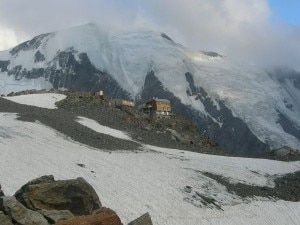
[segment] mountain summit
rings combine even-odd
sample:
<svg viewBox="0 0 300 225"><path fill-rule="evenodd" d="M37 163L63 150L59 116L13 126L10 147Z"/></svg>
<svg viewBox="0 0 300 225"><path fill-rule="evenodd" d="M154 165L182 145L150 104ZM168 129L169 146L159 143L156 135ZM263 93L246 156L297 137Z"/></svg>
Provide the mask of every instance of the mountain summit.
<svg viewBox="0 0 300 225"><path fill-rule="evenodd" d="M286 146L293 149L300 149L300 74L296 72L287 70L278 70L268 73L254 66L237 64L216 53L193 51L175 42L164 33L142 29L112 30L103 28L95 24L89 24L57 32L40 35L9 50L0 52L0 93L5 95L11 92L29 89L58 88L73 89L79 91L97 91L101 89L112 98L123 98L132 99L139 103L154 97L169 99L173 106L174 111L187 117L197 124L198 128L201 132L215 141L224 149L229 152L249 156L260 156L269 154L271 150L278 149Z"/></svg>

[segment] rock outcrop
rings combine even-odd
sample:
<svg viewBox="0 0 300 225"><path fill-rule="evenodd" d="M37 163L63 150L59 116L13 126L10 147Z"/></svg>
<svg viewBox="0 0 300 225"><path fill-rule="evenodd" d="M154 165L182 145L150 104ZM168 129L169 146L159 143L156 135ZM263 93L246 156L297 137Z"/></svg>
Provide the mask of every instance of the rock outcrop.
<svg viewBox="0 0 300 225"><path fill-rule="evenodd" d="M26 225L49 225L46 219L39 213L28 209L19 202L17 201L15 197L5 196L0 199L0 210L7 214L14 222L15 220L15 224Z"/></svg>
<svg viewBox="0 0 300 225"><path fill-rule="evenodd" d="M0 225L123 225L118 215L111 209L102 206L98 196L92 186L86 182L83 178L79 178L70 180L65 180L55 181L54 177L50 175L51 176L43 176L28 182L20 190L16 192L15 196L4 196L0 196ZM130 223L130 225L153 225L149 214L148 213Z"/></svg>
<svg viewBox="0 0 300 225"><path fill-rule="evenodd" d="M72 180L55 181L53 176L44 176L28 183L23 186L20 190L16 192L15 196L18 200L28 208L34 210L68 210L75 215L87 215L91 214L95 210L101 208L101 203L95 191L91 185L86 182L83 178L79 178Z"/></svg>
<svg viewBox="0 0 300 225"><path fill-rule="evenodd" d="M40 213L46 218L49 223L54 224L61 221L66 220L73 218L74 218L74 215L68 210L40 210L39 213Z"/></svg>
<svg viewBox="0 0 300 225"><path fill-rule="evenodd" d="M77 224L84 225L123 225L121 222L120 218L118 216L113 210L106 208L101 208L101 209L94 211L92 215L85 216L81 216L75 217L72 219L60 222L55 225L79 225Z"/></svg>
<svg viewBox="0 0 300 225"><path fill-rule="evenodd" d="M127 225L153 225L151 218L149 213L147 213L143 215L130 223Z"/></svg>

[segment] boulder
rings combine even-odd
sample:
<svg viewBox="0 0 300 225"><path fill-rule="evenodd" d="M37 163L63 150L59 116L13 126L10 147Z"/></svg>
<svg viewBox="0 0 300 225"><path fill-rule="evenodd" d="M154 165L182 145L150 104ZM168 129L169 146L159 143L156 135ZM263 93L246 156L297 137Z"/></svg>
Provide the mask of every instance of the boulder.
<svg viewBox="0 0 300 225"><path fill-rule="evenodd" d="M284 146L278 149L274 150L273 149L273 154L275 154L275 156L280 157L285 157L293 155L296 155L300 153L298 151L287 146Z"/></svg>
<svg viewBox="0 0 300 225"><path fill-rule="evenodd" d="M17 201L15 197L5 196L0 199L0 209L8 215L16 224L21 225L49 225L46 219L39 213L26 208L22 204Z"/></svg>
<svg viewBox="0 0 300 225"><path fill-rule="evenodd" d="M2 187L0 183L0 197L5 196L3 190L2 192Z"/></svg>
<svg viewBox="0 0 300 225"><path fill-rule="evenodd" d="M120 218L118 216L113 210L106 208L101 208L101 209L94 211L92 215L84 216L79 216L75 217L72 219L65 221L58 222L56 225L122 225Z"/></svg>
<svg viewBox="0 0 300 225"><path fill-rule="evenodd" d="M74 216L69 210L40 210L39 213L40 213L47 219L50 224L54 224L61 221L67 220L75 217Z"/></svg>
<svg viewBox="0 0 300 225"><path fill-rule="evenodd" d="M137 219L129 223L128 225L153 225L151 218L149 213L147 213L143 215Z"/></svg>
<svg viewBox="0 0 300 225"><path fill-rule="evenodd" d="M0 210L0 225L13 225L13 222L12 224L11 219L2 212Z"/></svg>
<svg viewBox="0 0 300 225"><path fill-rule="evenodd" d="M28 208L34 210L68 210L75 215L88 215L95 210L101 208L101 203L98 196L92 186L86 182L83 178L79 178L70 180L65 180L55 181L53 176L44 176L31 181L24 185L20 190L16 192L15 197L24 205Z"/></svg>

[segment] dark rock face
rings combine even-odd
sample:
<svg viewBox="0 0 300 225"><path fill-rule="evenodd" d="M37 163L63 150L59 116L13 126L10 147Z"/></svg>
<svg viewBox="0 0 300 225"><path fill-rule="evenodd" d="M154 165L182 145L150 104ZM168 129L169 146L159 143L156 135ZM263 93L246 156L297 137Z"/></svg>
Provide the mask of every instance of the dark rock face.
<svg viewBox="0 0 300 225"><path fill-rule="evenodd" d="M300 141L300 128L296 127L294 123L287 118L286 116L279 112L278 115L279 113L279 118L278 122L284 130L285 132L290 134L299 139Z"/></svg>
<svg viewBox="0 0 300 225"><path fill-rule="evenodd" d="M51 176L44 176L28 183L23 186L20 190L16 192L15 196L18 200L20 202L30 209L35 210L43 209L48 210L68 210L75 215L88 215L94 210L101 208L101 204L99 199L94 189L82 178L78 178L74 180L54 181L54 178Z"/></svg>
<svg viewBox="0 0 300 225"><path fill-rule="evenodd" d="M276 69L276 70L269 73L269 76L275 81L279 83L282 90L283 91L287 93L287 94L286 98L282 100L284 101L285 107L291 111L299 111L300 109L300 100L299 96L300 82L300 73L296 71L284 68L284 69L280 68L282 69ZM284 131L289 134L300 140L300 127L287 116L285 112L283 112L279 109L277 109L279 119L278 119L277 123L280 124Z"/></svg>
<svg viewBox="0 0 300 225"><path fill-rule="evenodd" d="M293 83L294 87L300 89L300 73L294 70L289 69L285 68L277 68L277 69L269 73L270 77L271 77L276 80L280 83L284 83L286 80L290 80Z"/></svg>
<svg viewBox="0 0 300 225"><path fill-rule="evenodd" d="M11 197L5 196L0 199L0 210L4 211L12 220L16 222L16 224L25 225L48 225L48 223L46 219L39 213L26 208L26 207L19 202L17 201L15 197Z"/></svg>
<svg viewBox="0 0 300 225"><path fill-rule="evenodd" d="M12 49L10 52L13 56L18 54L20 51L33 50L37 49L41 45L42 41L44 38L48 38L55 34L48 33L46 34L44 34L37 36L31 40L23 43Z"/></svg>
<svg viewBox="0 0 300 225"><path fill-rule="evenodd" d="M223 56L215 52L212 52L208 51L210 52L206 51L202 51L202 53L208 56L213 57L223 57Z"/></svg>
<svg viewBox="0 0 300 225"><path fill-rule="evenodd" d="M105 225L122 225L121 221L117 214L112 210L108 208L104 208L104 207L100 209L95 211L94 211L92 215L85 216L81 216L75 217L72 219L60 222L55 225L58 225Z"/></svg>
<svg viewBox="0 0 300 225"><path fill-rule="evenodd" d="M161 37L162 37L174 43L175 43L169 36L164 33L161 33Z"/></svg>
<svg viewBox="0 0 300 225"><path fill-rule="evenodd" d="M220 110L215 106L204 89L200 87L196 87L191 73L186 73L185 75L186 79L189 84L189 88L186 93L190 96L193 96L205 106L205 110L215 119L215 121L210 117L202 115L192 108L181 103L180 99L164 88L162 84L155 75L153 71L146 76L145 82L140 101L142 102L148 100L153 97L170 99L172 105L173 111L190 119L196 124L200 132L216 142L226 151L234 154L246 156L263 156L268 154L270 150L269 146L260 141L250 130L246 124L240 119L233 116L231 110L227 108L223 102L219 102ZM218 124L222 124L222 127Z"/></svg>
<svg viewBox="0 0 300 225"><path fill-rule="evenodd" d="M0 61L0 72L6 72L9 70L7 68L10 63L9 61Z"/></svg>
<svg viewBox="0 0 300 225"><path fill-rule="evenodd" d="M38 50L35 55L34 57L35 57L34 61L35 63L44 61L45 59L44 55L42 54L40 54L42 53Z"/></svg>
<svg viewBox="0 0 300 225"><path fill-rule="evenodd" d="M110 75L95 68L90 61L86 53L79 54L79 60L77 61L74 55L76 51L72 49L67 50L69 51L58 52L56 56L46 69L42 68L35 68L30 71L28 71L20 65L15 67L11 70L8 71L8 74L15 77L16 80L19 80L23 78L32 79L43 77L52 84L55 89L62 88L79 91L88 92L95 92L101 90L105 91L103 93L108 93L110 97L115 98L124 98L129 99L131 98L129 93L122 89L115 79ZM44 61L45 59L43 55L38 51L35 55L35 61ZM59 65L59 68L56 66Z"/></svg>
<svg viewBox="0 0 300 225"><path fill-rule="evenodd" d="M153 225L151 218L149 214L150 213L147 213L143 215L137 219L129 223L128 225Z"/></svg>
<svg viewBox="0 0 300 225"><path fill-rule="evenodd" d="M297 74L299 75L295 77L293 81L294 85L296 88L300 89L300 74Z"/></svg>
<svg viewBox="0 0 300 225"><path fill-rule="evenodd" d="M234 117L230 109L226 107L224 103L220 101L218 103L220 108L219 109L214 105L212 100L208 96L208 95L202 87L195 87L195 86L192 74L186 73L185 75L191 89L186 91L190 91L190 96L195 96L195 99L201 101L204 106L206 111L217 121L223 125L216 124L211 118L205 118L209 122L208 126L200 127L198 128L204 133L205 131L208 137L216 141L225 150L231 153L235 153L239 155L252 156L262 156L268 154L270 149L268 145L260 141L251 131L248 127L246 123L239 118ZM203 128L208 130L203 130Z"/></svg>

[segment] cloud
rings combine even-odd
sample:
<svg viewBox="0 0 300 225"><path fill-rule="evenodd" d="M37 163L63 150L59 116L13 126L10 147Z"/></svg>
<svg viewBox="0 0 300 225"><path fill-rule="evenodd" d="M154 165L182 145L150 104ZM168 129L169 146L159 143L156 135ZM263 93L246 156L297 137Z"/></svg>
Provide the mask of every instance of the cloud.
<svg viewBox="0 0 300 225"><path fill-rule="evenodd" d="M193 48L211 51L212 50L231 57L236 60L240 59L263 66L282 66L280 65L294 66L300 64L299 46L300 42L299 29L282 24L273 24L270 19L272 15L272 11L267 0L249 0L245 1L237 0L189 0L185 1L167 0L152 0L147 2L148 13L147 15L149 19L154 20L156 24L166 28L173 28L177 34L183 34L184 38L186 44Z"/></svg>
<svg viewBox="0 0 300 225"><path fill-rule="evenodd" d="M14 32L8 29L0 27L0 50L2 49L6 49L17 44L18 44L18 40Z"/></svg>
<svg viewBox="0 0 300 225"><path fill-rule="evenodd" d="M235 59L240 59L263 66L278 65L296 66L300 64L300 28L284 24L275 23L270 20L273 12L269 5L267 0L179 0L91 0L25 0L0 0L0 33L5 28L10 35L17 37L17 41L28 39L38 34L67 28L73 26L90 22L102 23L108 26L124 26L132 24L146 26L166 32L174 39L193 49L200 50L216 51ZM0 49L13 43L13 41L6 41L6 44L0 44ZM10 38L1 34L1 43Z"/></svg>

